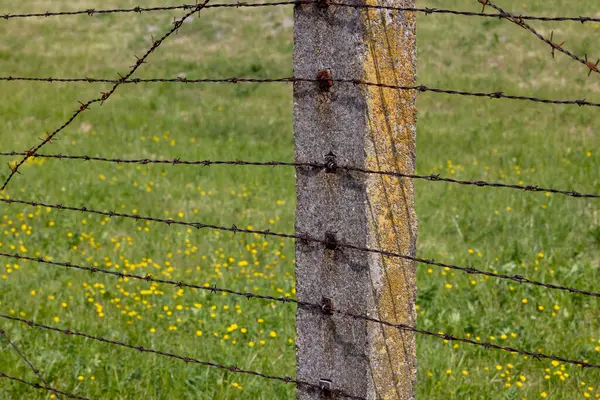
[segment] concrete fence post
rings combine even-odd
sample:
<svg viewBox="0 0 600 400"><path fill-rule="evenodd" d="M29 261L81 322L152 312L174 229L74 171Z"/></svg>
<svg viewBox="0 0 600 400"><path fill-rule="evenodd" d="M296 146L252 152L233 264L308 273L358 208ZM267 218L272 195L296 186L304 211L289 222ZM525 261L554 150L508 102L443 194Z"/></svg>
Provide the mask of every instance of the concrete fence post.
<svg viewBox="0 0 600 400"><path fill-rule="evenodd" d="M334 166L356 166L370 169L414 173L416 140L416 93L341 82L335 79L353 79L397 85L414 85L416 78L416 18L414 13L368 8L341 7L324 0L320 3L297 5L294 14L295 28L294 77L333 80L320 83L297 81L294 85L295 162L330 162L332 169L297 168L297 209L296 232L328 240L382 249L414 256L417 236L417 222L414 209L412 180L349 172ZM299 307L297 313L297 379L368 399L413 399L416 376L416 350L414 334L337 314L329 315L318 310ZM414 262L299 240L296 244L297 295L300 301L326 304L333 308L398 323L415 325L416 278ZM366 4L415 7L415 0L367 0ZM299 387L297 399L320 399L326 397L322 392Z"/></svg>

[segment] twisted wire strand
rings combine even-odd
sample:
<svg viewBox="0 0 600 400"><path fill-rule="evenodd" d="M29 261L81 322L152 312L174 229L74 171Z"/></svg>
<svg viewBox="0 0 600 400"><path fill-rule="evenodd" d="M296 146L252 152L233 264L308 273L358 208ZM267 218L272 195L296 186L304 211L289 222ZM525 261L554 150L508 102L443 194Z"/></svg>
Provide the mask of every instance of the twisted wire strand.
<svg viewBox="0 0 600 400"><path fill-rule="evenodd" d="M327 170L331 167L325 163L303 163L276 161L219 160L183 160L179 158L167 159L132 159L112 158L84 155L44 154L29 155L30 158L43 158L65 160L72 160L91 161L121 164L137 164L146 165L153 164L202 166L206 167L216 165L247 166L280 166L302 168L312 168L322 170ZM509 184L479 180L462 180L440 176L440 174L420 175L381 170L372 170L358 167L339 165L335 165L336 169L345 171L396 177L401 178L424 180L432 182L442 182L469 186L503 188L519 190L527 192L541 192L557 194L578 198L600 198L600 194L592 193L585 193L573 190L565 190L534 185ZM0 152L0 156L27 156L28 152Z"/></svg>
<svg viewBox="0 0 600 400"><path fill-rule="evenodd" d="M415 12L427 15L436 14L446 14L460 16L491 18L501 18L503 14L464 11L451 9L386 6L362 4L355 4L332 1L326 2L322 0L307 0L303 1L284 1L268 3L250 3L246 2L222 3L209 4L205 8L246 8L267 7L312 4L321 4L325 3L328 6L347 7L357 9L382 9L401 12ZM73 16L82 15L93 16L105 14L122 13L141 13L165 11L186 10L197 6L193 4L183 4L181 5L167 6L122 8L104 9L97 9L93 8L82 10L49 12L51 11L28 13L9 13L1 14L0 19L6 20L42 17L43 18L65 16ZM567 16L547 16L523 15L519 18L526 20L532 20L562 22L570 21L583 23L590 22L600 22L600 18L588 16L577 16L573 17Z"/></svg>
<svg viewBox="0 0 600 400"><path fill-rule="evenodd" d="M600 369L600 364L591 363L585 360L570 359L554 355L520 349L508 346L503 346L471 339L458 337L450 334L436 332L420 329L404 324L396 324L363 315L345 311L327 309L322 305L303 302L303 306L309 306L325 315L336 314L344 315L359 320L375 323L405 331L449 341L454 341L486 348L529 356L537 360L547 359L587 368ZM234 365L224 365L152 349L140 346L75 331L68 329L59 328L12 316L0 314L0 318L25 324L31 327L35 327L64 334L68 336L77 336L109 344L176 359L186 362L227 370L231 372L258 376L266 379L279 381L322 391L322 387L304 381L296 380L290 377L273 376L254 371L242 369ZM344 397L359 398L340 391L336 391L336 394Z"/></svg>
<svg viewBox="0 0 600 400"><path fill-rule="evenodd" d="M144 221L192 227L198 229L208 229L236 233L254 234L275 237L298 240L302 243L316 243L324 245L330 249L349 249L377 254L384 256L404 259L423 264L456 270L472 275L480 275L532 285L554 290L565 291L576 294L594 297L600 297L600 293L583 290L571 287L539 282L520 275L512 275L502 274L481 270L471 267L467 267L437 262L433 259L426 259L388 251L339 242L332 242L329 238L323 239L312 237L307 234L291 234L271 232L269 229L265 230L243 229L233 225L231 227L179 220L150 217L133 214L119 213L112 211L101 211L82 207L82 208L37 202L2 198L0 202L11 204L19 204L31 206L101 215L111 218L116 217L130 219L138 221Z"/></svg>
<svg viewBox="0 0 600 400"><path fill-rule="evenodd" d="M228 83L232 84L245 83L289 83L304 82L321 83L320 79L296 77L272 78L247 78L243 77L211 78L191 79L183 77L169 78L133 78L125 80L115 79L83 77L79 78L35 77L13 76L0 76L0 81L20 81L52 83L102 83L121 84L166 83L196 84L203 83ZM446 89L431 87L424 85L405 86L366 81L357 79L341 79L331 78L330 82L337 83L358 85L396 90L417 91L422 93L429 92L441 94L483 98L528 101L544 104L563 105L575 105L581 107L600 107L600 103L588 101L584 99L566 100L557 100L530 96L510 95L503 92L478 92Z"/></svg>

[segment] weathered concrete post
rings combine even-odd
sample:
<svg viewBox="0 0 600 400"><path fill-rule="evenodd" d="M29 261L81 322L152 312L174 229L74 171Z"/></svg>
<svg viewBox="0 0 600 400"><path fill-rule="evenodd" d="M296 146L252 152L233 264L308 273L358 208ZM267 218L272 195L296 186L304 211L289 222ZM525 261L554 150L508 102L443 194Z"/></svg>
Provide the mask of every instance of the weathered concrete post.
<svg viewBox="0 0 600 400"><path fill-rule="evenodd" d="M333 168L321 171L305 168L297 168L297 211L296 232L329 240L383 249L414 256L417 233L412 181L350 172L334 168L334 164L413 173L415 167L416 135L415 92L395 90L337 82L336 79L354 79L398 85L414 85L416 78L415 13L328 5L324 3L300 5L295 10L294 77L320 79L331 75L333 86L308 82L294 83L294 102L295 157L297 162L331 162ZM297 314L297 379L370 399L413 399L416 376L415 335L377 324L299 307ZM315 303L329 302L334 309L367 315L396 323L415 324L414 304L416 293L415 265L410 262L363 252L298 241L296 247L297 292L299 300ZM322 392L299 387L297 399L319 399L325 397ZM381 0L377 5L415 6L415 0Z"/></svg>

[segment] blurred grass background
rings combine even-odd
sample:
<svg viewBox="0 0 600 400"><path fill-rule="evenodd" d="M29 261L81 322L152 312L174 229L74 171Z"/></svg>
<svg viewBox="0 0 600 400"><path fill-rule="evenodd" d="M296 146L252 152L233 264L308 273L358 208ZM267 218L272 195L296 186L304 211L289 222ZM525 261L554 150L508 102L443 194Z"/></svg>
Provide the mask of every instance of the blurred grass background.
<svg viewBox="0 0 600 400"><path fill-rule="evenodd" d="M176 353L278 375L294 375L294 307L136 282L5 259L0 266L0 312ZM95 104L45 148L44 152L126 158L293 160L292 86L284 84L150 84L122 86L102 107ZM0 205L0 250L196 283L294 298L293 242L194 230L7 204ZM598 201L416 181L417 211L420 229L418 251L424 257L593 290L600 276L600 219ZM419 95L418 173L526 184L598 192L599 120L596 109L430 94ZM285 168L144 166L36 159L27 163L3 196L156 216L291 232L294 225L294 170ZM600 363L599 300L419 266L418 327ZM586 68L561 54L552 59L549 47L508 21L438 15L418 15L418 83L442 88L600 101L600 76L587 77ZM128 399L137 398L266 399L294 397L294 387L134 352L2 321L0 326L19 345L52 385L93 398ZM151 36L160 37L180 12L0 20L0 75L118 78L151 44ZM164 43L141 69L137 77L284 77L292 74L293 24L292 7L206 9ZM553 399L600 398L596 371L418 337L418 396L425 399ZM94 98L109 85L0 82L0 151L24 151L71 116L78 102ZM600 56L600 23L531 23L581 55ZM600 16L596 1L501 0L498 4L517 14ZM0 1L0 13L137 6L134 2L121 0L95 1L34 0L27 2ZM0 343L1 370L36 382L35 376L4 341ZM0 380L0 399L51 398L50 394ZM475 0L423 0L417 5L479 11L482 6ZM179 4L171 0L146 0L144 6Z"/></svg>

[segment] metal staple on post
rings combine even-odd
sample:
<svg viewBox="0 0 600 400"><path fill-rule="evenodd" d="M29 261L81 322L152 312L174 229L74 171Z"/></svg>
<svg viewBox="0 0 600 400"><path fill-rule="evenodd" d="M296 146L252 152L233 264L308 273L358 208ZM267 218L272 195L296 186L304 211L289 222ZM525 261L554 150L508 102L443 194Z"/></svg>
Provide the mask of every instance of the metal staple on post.
<svg viewBox="0 0 600 400"><path fill-rule="evenodd" d="M334 310L341 309L409 325L415 324L414 302L416 293L414 262L408 259L395 259L382 254L370 254L347 251L340 243L359 243L374 248L383 248L414 255L417 230L413 202L412 180L377 174L356 175L338 165L351 165L369 169L414 173L416 129L415 91L392 90L386 85L415 86L415 12L400 12L377 7L358 9L347 12L319 1L315 4L299 4L295 9L294 77L314 77L294 82L295 165L324 158L324 170L297 166L297 233L310 232L323 239L324 247L299 239L296 244L296 272L298 301L322 304L321 312L299 306L297 312L297 377L307 382L369 399L413 399L416 374L415 335L412 331L393 329L371 321L343 318ZM324 394L298 388L297 399L321 399ZM364 5L414 7L415 0L379 4L369 1ZM373 81L374 85L338 85L338 82L358 82Z"/></svg>

